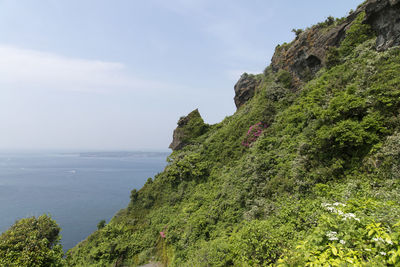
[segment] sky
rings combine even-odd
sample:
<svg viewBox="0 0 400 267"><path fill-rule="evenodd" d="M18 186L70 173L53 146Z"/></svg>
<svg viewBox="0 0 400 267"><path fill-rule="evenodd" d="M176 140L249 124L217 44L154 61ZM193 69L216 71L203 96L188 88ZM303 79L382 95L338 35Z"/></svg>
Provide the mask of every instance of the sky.
<svg viewBox="0 0 400 267"><path fill-rule="evenodd" d="M260 73L269 64L275 48L278 44L291 41L294 37L292 29L304 28L325 20L327 16L342 17L357 6L362 0L305 0L144 0L0 0L0 151L15 150L167 150L179 117L198 108L206 123L216 123L233 114L236 109L233 101L234 85L243 72Z"/></svg>

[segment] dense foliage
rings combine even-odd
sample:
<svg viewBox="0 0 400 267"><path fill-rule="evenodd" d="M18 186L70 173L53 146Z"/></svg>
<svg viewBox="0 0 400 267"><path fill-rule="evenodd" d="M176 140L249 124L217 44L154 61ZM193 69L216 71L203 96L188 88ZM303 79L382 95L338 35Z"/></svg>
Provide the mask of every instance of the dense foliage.
<svg viewBox="0 0 400 267"><path fill-rule="evenodd" d="M206 125L196 110L187 121L180 120L182 126L179 134L184 137L185 148L172 153L168 159L169 164L163 172L148 180L141 190L132 190L128 207L122 210L107 224L103 221L99 222L97 231L68 252L66 260L68 266L134 266L157 260L172 266L322 266L345 266L350 265L383 266L400 264L400 78L400 47L395 47L381 53L374 49L375 37L368 25L362 23L364 16L362 12L353 22L340 46L330 48L326 56L326 66L295 90L291 74L285 70L272 71L270 67L255 78L261 81L252 99L239 108L235 114L214 125ZM23 260L36 260L29 265L39 264L22 239L20 228L25 233L35 232L31 238L43 240L32 248L45 265L61 264L60 255L61 251L57 243L58 229L48 217L23 219L0 237L0 253L6 253L0 260L7 259L6 266L21 256L21 266L28 266ZM41 220L47 221L53 234L44 238L29 224ZM332 27L337 21L329 17L319 28Z"/></svg>
<svg viewBox="0 0 400 267"><path fill-rule="evenodd" d="M400 153L400 122L399 118L400 96L400 49L396 47L384 52L376 52L374 48L375 37L367 24L362 24L364 14L362 12L353 23L340 47L330 49L327 55L327 66L299 90L293 92L291 74L283 70L274 72L267 68L264 74L255 77L262 80L253 99L244 105L232 116L209 128L200 135L196 133L184 149L172 153L165 171L150 179L140 191L132 190L130 205L117 214L110 223L96 232L68 253L69 265L90 264L117 264L135 265L157 259L171 266L265 266L271 264L286 266L329 264L335 266L346 264L361 265L369 263L376 266L399 263L400 207L399 203ZM320 26L329 27L332 23Z"/></svg>
<svg viewBox="0 0 400 267"><path fill-rule="evenodd" d="M353 23L340 47L330 49L327 58L327 66L299 90L293 92L290 73L283 71L274 72L268 69L256 78L262 80L253 99L244 105L232 116L198 134L193 135L189 146L171 154L165 171L148 181L142 189L132 191L130 205L118 213L109 224L97 231L69 252L67 259L70 265L104 265L114 263L118 265L138 265L155 259L172 266L266 266L272 264L283 266L306 265L315 266L327 264L334 266L371 264L375 266L399 264L400 206L399 182L400 174L400 75L400 48L396 47L384 52L374 50L375 37L367 24L362 24L362 12Z"/></svg>
<svg viewBox="0 0 400 267"><path fill-rule="evenodd" d="M18 267L45 266L64 266L63 252L60 244L59 243L60 238L59 233L61 229L58 226L55 221L45 214L37 218L34 217L22 219L18 221L9 229L0 235L0 266L14 266Z"/></svg>

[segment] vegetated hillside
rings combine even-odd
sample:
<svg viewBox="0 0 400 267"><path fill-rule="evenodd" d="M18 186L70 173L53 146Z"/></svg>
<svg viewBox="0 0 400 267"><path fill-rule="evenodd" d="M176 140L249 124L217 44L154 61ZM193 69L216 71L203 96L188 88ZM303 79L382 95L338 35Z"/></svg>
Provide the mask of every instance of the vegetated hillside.
<svg viewBox="0 0 400 267"><path fill-rule="evenodd" d="M330 19L303 31L298 31L295 41L277 47L271 66L267 67L263 74L242 76L235 88L237 112L216 125L205 125L197 110L181 120L172 146L175 150L168 159L169 164L163 172L148 180L142 189L132 191L130 205L121 211L106 225L69 251L67 261L69 265L90 266L134 266L158 260L169 266L252 266L281 265L300 266L311 264L387 266L400 264L400 116L400 36L399 31L400 1L371 1L365 2L345 19Z"/></svg>

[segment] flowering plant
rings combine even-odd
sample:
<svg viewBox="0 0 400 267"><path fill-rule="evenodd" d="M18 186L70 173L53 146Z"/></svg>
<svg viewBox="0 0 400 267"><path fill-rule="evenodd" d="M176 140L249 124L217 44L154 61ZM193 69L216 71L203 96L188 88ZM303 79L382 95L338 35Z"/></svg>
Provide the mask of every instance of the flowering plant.
<svg viewBox="0 0 400 267"><path fill-rule="evenodd" d="M262 133L264 129L268 127L268 125L262 122L259 122L251 126L250 127L247 133L245 138L242 142L242 145L246 147L249 147L253 142L257 140L257 139Z"/></svg>
<svg viewBox="0 0 400 267"><path fill-rule="evenodd" d="M160 235L163 239L164 238L166 237L166 234L162 231L161 230Z"/></svg>

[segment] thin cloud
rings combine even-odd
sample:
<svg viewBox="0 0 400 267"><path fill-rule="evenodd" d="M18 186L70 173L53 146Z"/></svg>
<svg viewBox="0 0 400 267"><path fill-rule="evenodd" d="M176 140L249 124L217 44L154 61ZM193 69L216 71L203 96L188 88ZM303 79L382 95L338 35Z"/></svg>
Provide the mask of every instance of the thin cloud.
<svg viewBox="0 0 400 267"><path fill-rule="evenodd" d="M4 45L0 45L0 85L3 89L22 90L27 89L32 90L36 89L47 90L79 91L88 92L103 92L119 90L150 90L159 88L163 86L162 84L133 77L127 74L126 68L124 64L116 62L110 62L66 57L52 53L33 50Z"/></svg>
<svg viewBox="0 0 400 267"><path fill-rule="evenodd" d="M242 66L244 61L250 64L254 64L267 56L270 52L271 48L253 42L253 35L260 35L258 28L269 24L274 12L274 7L264 8L255 12L254 7L226 0L216 2L209 0L174 0L171 2L164 2L158 1L164 8L173 12L180 16L188 18L196 23L201 31L212 40L216 40L224 49L222 49L224 58L241 62Z"/></svg>

